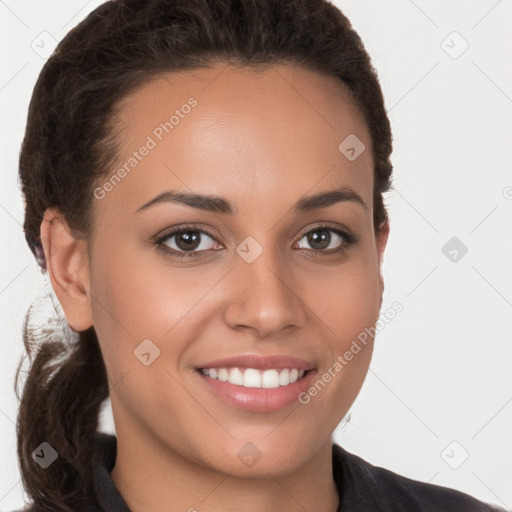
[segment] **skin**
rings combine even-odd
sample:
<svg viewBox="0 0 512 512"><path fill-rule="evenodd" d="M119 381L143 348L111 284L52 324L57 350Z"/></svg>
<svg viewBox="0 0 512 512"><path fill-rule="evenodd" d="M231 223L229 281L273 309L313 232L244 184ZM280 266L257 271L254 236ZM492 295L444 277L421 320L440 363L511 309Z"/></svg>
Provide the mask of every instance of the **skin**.
<svg viewBox="0 0 512 512"><path fill-rule="evenodd" d="M221 402L204 385L194 370L199 363L238 354L291 355L315 362L320 377L365 329L378 320L384 287L380 268L390 228L387 224L378 232L373 224L373 165L370 136L363 118L344 86L333 78L288 65L274 65L258 71L219 64L212 68L163 75L146 83L123 100L118 109L120 152L115 171L146 141L148 135L193 96L199 102L109 193L93 201L94 231L87 241L75 238L56 209L47 209L41 230L51 281L71 328L79 332L94 325L107 369L119 452L111 477L132 511L220 511L317 510L336 512L339 498L332 477L332 433L351 407L366 377L373 349L373 339L305 406L297 402L274 412L257 412L238 409ZM151 243L151 238L187 223L209 230L216 236L201 235L201 256L187 260L174 259ZM238 209L235 215L208 212L167 201L137 213L139 206L167 189L223 196ZM292 207L299 198L341 187L351 187L363 200L367 208L354 201L345 201L304 213L294 213ZM357 243L338 253L326 254L345 242L332 232L328 249L312 243L305 235L327 221L359 237ZM349 134L356 134L367 148L355 161L349 161L337 148ZM147 337L160 349L160 355L147 367L133 354L136 347ZM250 235L264 250L250 265L237 254L236 247ZM236 453L250 441L263 455L250 469L242 464ZM175 237L166 241L167 247L184 252Z"/></svg>

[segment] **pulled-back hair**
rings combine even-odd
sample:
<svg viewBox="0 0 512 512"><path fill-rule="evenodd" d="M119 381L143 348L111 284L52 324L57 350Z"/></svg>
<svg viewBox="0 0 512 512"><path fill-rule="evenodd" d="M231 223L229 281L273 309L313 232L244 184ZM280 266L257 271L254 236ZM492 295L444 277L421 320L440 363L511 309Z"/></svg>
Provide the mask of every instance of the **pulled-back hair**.
<svg viewBox="0 0 512 512"><path fill-rule="evenodd" d="M221 62L239 67L289 63L339 79L348 89L364 117L371 136L374 167L374 229L380 230L387 217L382 194L391 188L392 135L377 74L360 38L344 15L327 0L118 0L105 2L65 36L44 66L33 91L19 162L19 174L26 205L24 227L26 240L44 274L47 267L40 237L40 227L46 208L56 207L75 234L86 239L92 231L91 208L95 183L110 173L118 151L113 115L117 104L137 87L163 73L209 66ZM102 406L109 394L106 370L94 327L67 337L54 330L37 340L28 325L29 310L25 318L24 344L31 363L20 400L17 384L22 360L16 373L16 391L20 404L17 420L17 449L23 485L36 511L79 510L84 497L93 495L92 448ZM46 470L37 465L30 454L44 441L57 450L58 458Z"/></svg>

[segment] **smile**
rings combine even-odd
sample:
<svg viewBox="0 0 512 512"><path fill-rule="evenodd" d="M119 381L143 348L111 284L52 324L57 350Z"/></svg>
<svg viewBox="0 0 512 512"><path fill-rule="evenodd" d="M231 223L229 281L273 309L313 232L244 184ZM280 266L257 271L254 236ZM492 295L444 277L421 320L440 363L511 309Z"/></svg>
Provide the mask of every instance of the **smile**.
<svg viewBox="0 0 512 512"><path fill-rule="evenodd" d="M198 368L195 373L209 393L226 404L237 409L243 409L256 412L272 412L292 405L299 406L298 399L299 395L307 390L318 373L318 369L276 368L261 369L237 367L218 367L216 368Z"/></svg>

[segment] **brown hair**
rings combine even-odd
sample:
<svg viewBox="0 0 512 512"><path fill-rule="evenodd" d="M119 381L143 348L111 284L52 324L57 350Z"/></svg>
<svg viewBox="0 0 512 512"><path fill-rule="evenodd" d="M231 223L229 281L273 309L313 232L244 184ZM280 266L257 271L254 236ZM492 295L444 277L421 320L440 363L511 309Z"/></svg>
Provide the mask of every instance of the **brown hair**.
<svg viewBox="0 0 512 512"><path fill-rule="evenodd" d="M360 38L344 15L327 0L119 0L103 3L67 34L44 65L33 91L19 162L19 174L26 203L24 229L26 240L43 272L47 270L40 237L40 227L46 208L56 206L77 236L87 237L91 232L91 207L95 182L108 174L117 155L116 136L113 121L115 107L129 92L161 73L208 66L219 61L238 66L253 66L276 63L291 63L337 78L347 86L365 118L371 136L374 167L374 226L379 231L388 217L381 195L391 188L392 135L377 74ZM94 326L67 340L52 329L39 339L28 326L29 311L25 317L24 342L31 364L20 400L17 384L22 360L18 367L15 386L20 405L17 420L17 448L23 485L36 510L80 510L80 504L86 496L94 495L91 453L102 405L109 395L107 376ZM44 440L58 452L58 458L45 470L36 464L31 454Z"/></svg>

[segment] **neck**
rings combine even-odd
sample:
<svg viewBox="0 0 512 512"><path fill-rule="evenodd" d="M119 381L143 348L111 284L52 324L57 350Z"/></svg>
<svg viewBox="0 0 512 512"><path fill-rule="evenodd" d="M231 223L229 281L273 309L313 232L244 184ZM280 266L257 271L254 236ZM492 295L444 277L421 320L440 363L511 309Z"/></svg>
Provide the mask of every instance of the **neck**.
<svg viewBox="0 0 512 512"><path fill-rule="evenodd" d="M228 472L224 473L182 457L168 447L164 447L154 438L142 435L132 436L116 427L118 450L115 466L111 473L114 484L132 512L151 510L155 512L204 512L225 512L228 504L230 510L243 510L247 512L261 512L271 510L285 510L289 512L303 512L307 510L326 512L336 512L338 507L338 493L333 479L332 462L332 440L326 441L312 458L294 472L277 476L269 473L259 478L239 478ZM130 439L138 439L137 443L130 442Z"/></svg>

